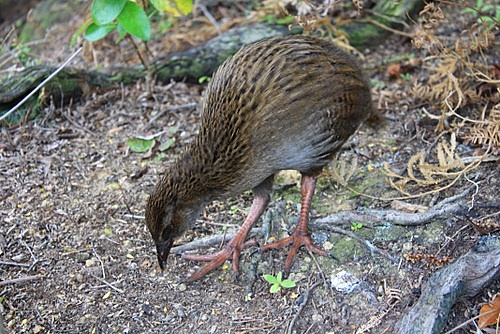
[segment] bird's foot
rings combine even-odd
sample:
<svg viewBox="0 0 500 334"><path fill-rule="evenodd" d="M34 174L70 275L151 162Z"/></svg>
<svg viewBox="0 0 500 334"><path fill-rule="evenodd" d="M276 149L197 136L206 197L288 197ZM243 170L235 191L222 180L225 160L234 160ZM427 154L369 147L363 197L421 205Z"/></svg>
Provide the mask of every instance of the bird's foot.
<svg viewBox="0 0 500 334"><path fill-rule="evenodd" d="M186 283L190 283L201 278L219 267L227 260L232 260L233 269L236 276L238 275L240 254L243 249L253 246L257 244L255 240L251 240L246 242L242 242L234 238L224 249L216 253L207 255L185 254L182 255L183 258L192 261L208 261L208 263L204 265L184 282Z"/></svg>
<svg viewBox="0 0 500 334"><path fill-rule="evenodd" d="M288 275L289 272L294 259L300 247L304 246L308 249L313 253L318 254L322 256L330 257L330 255L325 251L316 246L312 241L310 237L307 233L303 233L296 230L293 234L277 242L265 245L261 247L261 251L265 251L271 249L281 248L290 244L292 245L287 257L284 268L285 275Z"/></svg>

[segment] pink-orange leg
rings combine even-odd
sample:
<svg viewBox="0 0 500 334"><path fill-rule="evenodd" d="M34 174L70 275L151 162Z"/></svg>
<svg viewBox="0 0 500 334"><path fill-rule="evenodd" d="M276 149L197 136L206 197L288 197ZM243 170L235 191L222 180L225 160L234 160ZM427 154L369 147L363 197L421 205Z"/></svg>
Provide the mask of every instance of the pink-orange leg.
<svg viewBox="0 0 500 334"><path fill-rule="evenodd" d="M315 189L316 181L315 177L303 175L301 182L301 192L302 194L301 209L299 221L293 234L277 242L265 245L260 248L263 251L270 249L280 248L290 244L292 245L287 257L284 268L286 274L288 274L294 259L300 247L305 246L312 252L324 256L329 256L325 251L314 245L308 233L307 226L308 216Z"/></svg>
<svg viewBox="0 0 500 334"><path fill-rule="evenodd" d="M244 243L247 236L254 223L259 219L269 202L269 197L265 198L261 196L255 196L250 210L246 219L233 238L226 246L223 250L211 255L201 255L187 254L183 255L183 258L194 261L209 261L190 277L188 278L186 282L192 282L201 278L205 275L219 267L227 260L232 259L233 270L236 275L238 274L239 266L239 257L242 249L255 244L254 240Z"/></svg>

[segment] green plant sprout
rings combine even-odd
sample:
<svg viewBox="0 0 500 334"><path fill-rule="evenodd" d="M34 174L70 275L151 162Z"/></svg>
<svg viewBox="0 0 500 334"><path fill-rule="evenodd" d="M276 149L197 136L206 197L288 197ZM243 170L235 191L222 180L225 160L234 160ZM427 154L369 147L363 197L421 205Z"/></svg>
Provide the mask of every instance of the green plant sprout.
<svg viewBox="0 0 500 334"><path fill-rule="evenodd" d="M279 292L282 288L292 288L296 286L295 282L289 279L286 279L282 280L282 272L278 272L278 273L275 278L273 275L266 274L262 276L267 282L271 284L270 291L270 293L275 293Z"/></svg>
<svg viewBox="0 0 500 334"><path fill-rule="evenodd" d="M401 78L406 81L410 81L411 80L411 76L410 73L403 73L405 74L400 74Z"/></svg>
<svg viewBox="0 0 500 334"><path fill-rule="evenodd" d="M211 77L209 76L201 76L198 80L198 82L199 84L203 84L204 82L208 82L207 83L211 81Z"/></svg>
<svg viewBox="0 0 500 334"><path fill-rule="evenodd" d="M354 231L361 229L363 227L362 223L352 222L351 225L351 230Z"/></svg>

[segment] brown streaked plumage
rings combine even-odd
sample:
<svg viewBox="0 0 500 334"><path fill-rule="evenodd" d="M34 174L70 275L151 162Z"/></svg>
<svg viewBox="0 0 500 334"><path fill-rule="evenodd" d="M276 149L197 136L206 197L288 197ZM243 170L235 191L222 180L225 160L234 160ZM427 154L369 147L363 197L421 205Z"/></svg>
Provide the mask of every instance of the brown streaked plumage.
<svg viewBox="0 0 500 334"><path fill-rule="evenodd" d="M239 256L249 230L265 209L269 201L274 174L281 170L292 169L302 173L302 208L297 228L291 236L275 244L263 246L263 250L293 244L284 267L288 272L298 248L304 245L317 254L328 255L324 251L313 245L307 231L307 221L310 204L314 193L315 178L347 139L369 118L377 117L372 107L369 85L364 79L354 60L327 41L305 36L274 37L245 47L223 63L213 76L204 99L199 134L159 182L149 198L146 208L146 223L156 245L160 265L163 269L173 241L194 223L206 203L253 189L254 201L247 218L233 240L220 252L207 256L185 255L189 260L211 261L187 280L195 281L216 268L228 259L232 259L234 269L237 274Z"/></svg>

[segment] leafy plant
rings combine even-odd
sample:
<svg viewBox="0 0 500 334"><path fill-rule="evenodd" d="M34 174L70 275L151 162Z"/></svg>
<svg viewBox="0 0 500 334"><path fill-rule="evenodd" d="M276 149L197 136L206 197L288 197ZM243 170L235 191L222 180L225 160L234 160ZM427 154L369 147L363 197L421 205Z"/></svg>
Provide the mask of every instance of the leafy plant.
<svg viewBox="0 0 500 334"><path fill-rule="evenodd" d="M462 10L463 13L469 13L478 16L477 22L481 24L485 23L489 30L493 29L495 26L495 21L498 23L500 20L500 7L496 6L491 3L487 3L483 0L477 0L474 7L468 7ZM487 15L487 13L495 8L495 12L494 16Z"/></svg>
<svg viewBox="0 0 500 334"><path fill-rule="evenodd" d="M403 73L399 75L401 76L400 77L404 80L406 81L410 81L411 79L411 77L410 73Z"/></svg>
<svg viewBox="0 0 500 334"><path fill-rule="evenodd" d="M92 42L102 39L112 31L116 30L119 34L117 42L124 38L127 33L144 41L150 40L151 36L151 29L150 18L154 12L149 16L141 6L135 2L130 0L94 0L91 9L91 18L85 22L72 39L71 45L74 45L77 37L84 33L84 39ZM156 12L166 12L174 16L186 15L192 11L192 0L149 0Z"/></svg>
<svg viewBox="0 0 500 334"><path fill-rule="evenodd" d="M165 12L174 17L186 15L192 11L192 0L146 0L141 2L145 8L140 6L137 2L130 0L93 0L90 12L91 18L84 23L72 38L70 45L74 45L78 36L83 35L86 40L92 42L100 40L106 36L111 32L116 30L118 33L117 42L126 37L134 47L146 71L146 82L150 84L153 80L153 71L147 57L149 53L147 46L147 41L151 40L151 24L150 20L153 15L159 12ZM145 55L142 55L132 36L140 39L144 43ZM148 4L151 4L153 9L147 14ZM151 85L147 84L147 89L151 96Z"/></svg>
<svg viewBox="0 0 500 334"><path fill-rule="evenodd" d="M352 222L351 225L351 230L354 231L361 229L363 226L363 224L362 223Z"/></svg>
<svg viewBox="0 0 500 334"><path fill-rule="evenodd" d="M271 284L270 291L272 293L280 292L281 288L292 288L296 286L295 282L289 279L282 279L282 272L278 272L278 273L275 278L273 275L267 274L263 275L263 277L267 282Z"/></svg>

